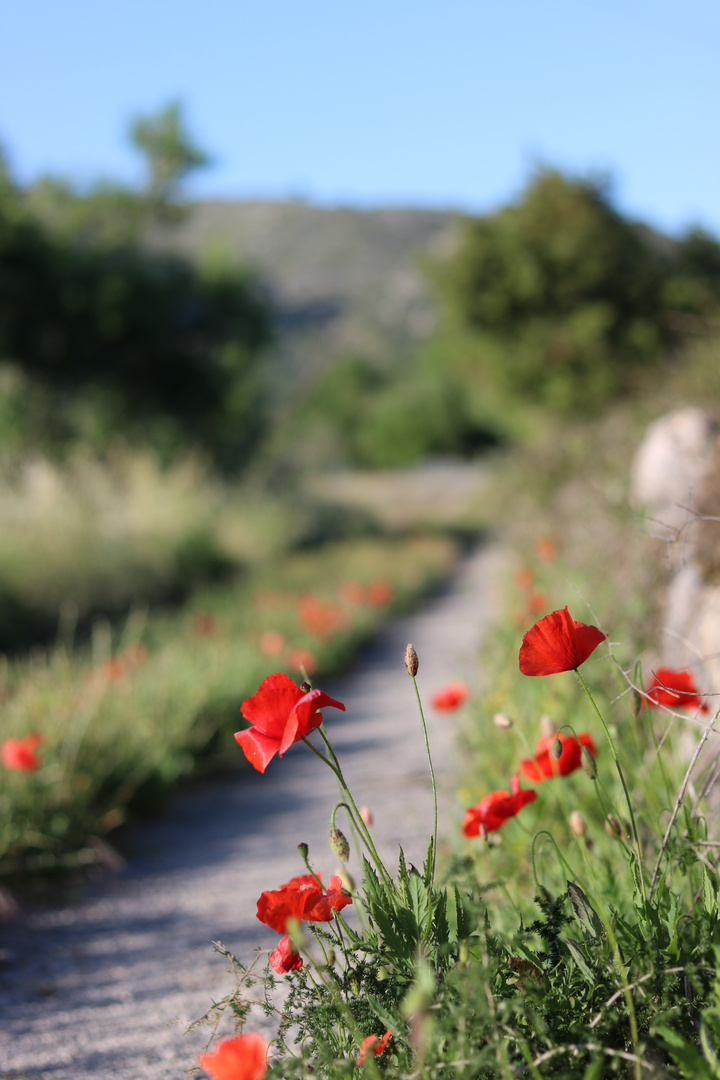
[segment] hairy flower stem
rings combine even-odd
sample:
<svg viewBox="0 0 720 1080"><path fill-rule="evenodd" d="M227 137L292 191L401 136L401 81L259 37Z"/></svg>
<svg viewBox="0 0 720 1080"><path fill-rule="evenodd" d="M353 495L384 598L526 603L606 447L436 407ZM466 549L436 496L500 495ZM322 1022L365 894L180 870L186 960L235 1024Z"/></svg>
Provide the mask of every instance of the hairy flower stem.
<svg viewBox="0 0 720 1080"><path fill-rule="evenodd" d="M328 758L312 744L306 736L301 738L324 763L328 765L336 775L342 791L349 803L348 811L356 830L360 833L377 868L386 885L395 891L395 886L378 852L371 835L363 820L342 772L341 766L322 725L318 729L330 756Z"/></svg>
<svg viewBox="0 0 720 1080"><path fill-rule="evenodd" d="M613 758L622 786L629 814L638 864L638 875L644 902L647 898L643 866L642 851L632 803L620 761L611 734L603 716L591 692L580 671L576 667L575 673L601 723L610 747Z"/></svg>
<svg viewBox="0 0 720 1080"><path fill-rule="evenodd" d="M432 785L434 805L434 826L431 871L431 881L434 884L438 828L438 813L437 790L435 777L429 742L427 727L416 677L415 675L411 675L412 680L416 695L423 729Z"/></svg>

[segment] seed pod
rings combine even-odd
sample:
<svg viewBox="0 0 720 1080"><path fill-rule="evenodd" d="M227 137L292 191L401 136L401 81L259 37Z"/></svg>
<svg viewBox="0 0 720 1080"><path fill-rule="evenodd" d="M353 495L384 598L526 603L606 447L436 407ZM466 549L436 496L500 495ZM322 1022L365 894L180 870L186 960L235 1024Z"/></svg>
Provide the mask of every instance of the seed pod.
<svg viewBox="0 0 720 1080"><path fill-rule="evenodd" d="M582 744L582 753L581 764L583 769L590 779L594 780L597 776L597 766L595 757L591 750Z"/></svg>
<svg viewBox="0 0 720 1080"><path fill-rule="evenodd" d="M312 688L310 682L304 681L299 685L299 689L305 694L309 692Z"/></svg>
<svg viewBox="0 0 720 1080"><path fill-rule="evenodd" d="M412 644L408 644L405 651L404 664L409 674L413 677L417 675L419 664L418 656L413 645Z"/></svg>
<svg viewBox="0 0 720 1080"><path fill-rule="evenodd" d="M308 857L309 849L307 843L302 842L298 844L297 849L302 859L306 861Z"/></svg>
<svg viewBox="0 0 720 1080"><path fill-rule="evenodd" d="M587 830L587 826L586 821L582 814L578 811L572 811L569 817L569 824L570 830L574 836L580 838L584 837Z"/></svg>
<svg viewBox="0 0 720 1080"><path fill-rule="evenodd" d="M496 727L500 729L510 729L513 725L513 721L510 716L503 712L497 712L493 718L493 722Z"/></svg>
<svg viewBox="0 0 720 1080"><path fill-rule="evenodd" d="M609 815L606 820L605 825L605 831L612 839L622 839L623 835L623 826L619 819L613 815Z"/></svg>
<svg viewBox="0 0 720 1080"><path fill-rule="evenodd" d="M336 856L343 862L347 862L350 855L350 846L348 841L344 834L337 828L333 827L330 831L329 841L331 849Z"/></svg>
<svg viewBox="0 0 720 1080"><path fill-rule="evenodd" d="M550 752L551 755L554 760L559 761L562 755L563 751L563 745L558 735L556 735L555 739L551 747Z"/></svg>

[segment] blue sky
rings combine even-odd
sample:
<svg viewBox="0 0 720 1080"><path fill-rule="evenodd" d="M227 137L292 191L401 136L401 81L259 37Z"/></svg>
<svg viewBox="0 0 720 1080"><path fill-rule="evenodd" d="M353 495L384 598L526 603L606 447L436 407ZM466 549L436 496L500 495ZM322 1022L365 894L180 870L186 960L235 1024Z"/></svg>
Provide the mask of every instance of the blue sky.
<svg viewBox="0 0 720 1080"><path fill-rule="evenodd" d="M137 181L140 165L125 136L129 118L179 98L195 140L213 156L213 166L196 175L187 190L197 197L303 197L322 204L359 206L406 205L488 211L517 195L535 164L556 165L575 174L611 174L617 204L627 213L674 234L697 222L720 235L720 4L715 0L324 0L124 0L4 0L0 8L0 137L14 176L23 184L45 173L61 174L82 185L102 176Z"/></svg>

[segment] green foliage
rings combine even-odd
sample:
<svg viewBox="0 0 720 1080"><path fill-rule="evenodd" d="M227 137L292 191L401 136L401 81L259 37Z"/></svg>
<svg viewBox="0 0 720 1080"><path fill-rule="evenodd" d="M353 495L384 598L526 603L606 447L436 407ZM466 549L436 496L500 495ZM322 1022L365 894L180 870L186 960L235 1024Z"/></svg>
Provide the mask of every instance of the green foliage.
<svg viewBox="0 0 720 1080"><path fill-rule="evenodd" d="M260 350L270 338L267 310L248 276L231 268L205 273L175 258L151 254L130 240L122 245L66 237L43 227L6 176L0 191L0 356L20 372L6 396L14 433L23 421L23 408L29 424L28 443L37 434L43 417L58 413L40 445L88 436L87 415L102 419L95 437L108 439L120 432L172 455L187 441L208 449L223 466L236 467L246 462L264 429L257 374ZM27 388L34 411L19 403Z"/></svg>
<svg viewBox="0 0 720 1080"><path fill-rule="evenodd" d="M362 468L391 468L411 465L429 456L446 455L468 456L495 443L498 439L488 425L479 422L468 407L466 396L460 381L416 362L383 368L363 358L352 357L338 361L325 371L303 401L292 410L284 430L286 439L293 445L302 438L307 464L320 465L330 456L341 463ZM314 446L318 461L312 458Z"/></svg>
<svg viewBox="0 0 720 1080"><path fill-rule="evenodd" d="M138 116L131 122L130 135L132 143L146 156L148 168L147 190L146 195L149 201L162 209L176 197L179 185L189 172L207 165L209 160L206 154L195 145L183 126L182 111L180 102L172 102L156 115Z"/></svg>
<svg viewBox="0 0 720 1080"><path fill-rule="evenodd" d="M530 184L519 202L490 217L467 222L459 251L435 277L455 316L484 342L476 378L497 382L511 395L537 402L559 411L593 410L634 387L639 373L653 365L661 351L678 341L682 327L672 320L672 310L704 316L717 308L720 285L720 245L703 233L692 233L678 246L624 219L612 206L605 190L596 183L570 180L556 171L542 171Z"/></svg>

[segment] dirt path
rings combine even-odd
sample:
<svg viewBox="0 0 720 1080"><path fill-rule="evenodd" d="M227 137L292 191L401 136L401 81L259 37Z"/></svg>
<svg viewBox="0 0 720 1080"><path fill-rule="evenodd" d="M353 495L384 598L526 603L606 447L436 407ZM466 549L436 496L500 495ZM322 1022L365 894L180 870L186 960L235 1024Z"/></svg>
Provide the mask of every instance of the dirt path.
<svg viewBox="0 0 720 1080"><path fill-rule="evenodd" d="M327 845L330 811L338 796L334 776L301 744L260 774L218 782L176 800L163 820L135 831L135 853L124 873L94 889L76 906L34 913L0 930L0 1078L63 1080L181 1080L194 1065L204 1042L202 1030L185 1035L185 1024L171 1021L195 1019L232 986L210 943L218 939L242 959L250 960L257 946L272 947L279 939L255 919L256 898L302 871L296 844L307 841L314 866L326 876L338 866ZM481 550L464 562L447 589L412 616L390 624L347 677L321 687L347 705L346 715L327 709L325 721L357 801L372 807L379 846L394 865L400 841L411 862L421 863L432 828L432 801L424 746L411 683L402 663L406 642L413 641L420 657L419 685L425 698L447 681L461 676L474 683L476 651L483 629L498 613L497 581L502 558L496 550ZM427 709L431 746L441 789L441 832L456 828L461 809L454 799L454 715Z"/></svg>

